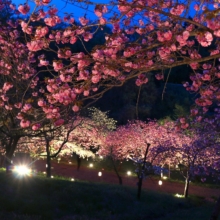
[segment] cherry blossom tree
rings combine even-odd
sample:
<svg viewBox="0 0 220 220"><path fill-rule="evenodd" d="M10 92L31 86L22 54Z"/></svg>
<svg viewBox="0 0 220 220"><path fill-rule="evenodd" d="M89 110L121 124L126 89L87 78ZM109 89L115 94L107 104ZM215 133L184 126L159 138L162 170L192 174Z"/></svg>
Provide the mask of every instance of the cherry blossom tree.
<svg viewBox="0 0 220 220"><path fill-rule="evenodd" d="M46 125L40 129L38 136L31 137L27 136L20 139L18 143L17 149L18 151L29 152L33 157L38 158L46 158L46 165L47 177L51 177L51 159L55 158L59 155L61 157L68 157L72 156L73 152L77 154L81 158L95 157L95 153L101 144L103 139L109 130L114 128L116 122L112 119L107 117L107 112L102 112L95 108L90 108L90 117L75 117L70 119L68 124L59 126Z"/></svg>
<svg viewBox="0 0 220 220"><path fill-rule="evenodd" d="M201 94L196 100L196 104L202 108L192 109L192 116L201 112L207 112L208 108L215 103L219 103L219 60L220 56L219 47L220 26L218 13L220 2L215 0L207 0L195 2L194 0L182 1L162 1L154 0L150 1L136 0L128 1L122 0L104 4L95 4L95 13L98 22L91 23L87 17L79 17L79 24L74 23L74 18L70 15L60 18L55 7L51 7L47 10L43 9L51 2L47 1L35 1L36 6L29 19L21 22L22 29L27 36L27 47L33 53L38 52L39 65L50 71L55 77L45 80L47 87L47 96L42 98L42 102L48 105L67 104L76 112L81 106L80 100L85 100L91 97L95 98L99 97L107 90L115 86L121 86L127 79L136 78L136 85L140 86L148 81L148 73L154 71L156 79L164 80L164 70L170 70L175 66L190 65L192 71L191 82L183 83L187 90ZM107 24L112 25L112 33L105 36L105 45L96 46L90 51L72 53L70 47L63 47L59 45L73 44L80 40L83 45L94 36L95 30ZM57 55L57 59L50 62L42 50L51 50ZM30 10L27 0L26 4L18 6L18 11L25 16ZM53 28L63 20L70 24L66 29L57 31ZM87 1L67 1L67 3L80 4L94 4ZM182 120L181 127L186 128L190 126L187 120ZM57 44L57 50L53 50L49 47L53 41ZM40 20L44 21L41 26L34 26L35 22ZM134 33L138 33L138 38L132 38ZM64 98L63 91L67 93L68 99ZM115 9L116 13L110 14ZM192 19L188 18L192 13ZM198 115L197 120L201 120Z"/></svg>
<svg viewBox="0 0 220 220"><path fill-rule="evenodd" d="M67 122L70 115L73 115L73 110L64 106L54 106L51 104L47 104L41 100L46 96L45 91L46 85L42 79L47 70L41 70L37 63L33 53L29 51L25 43L24 33L18 28L19 22L14 18L4 23L1 19L0 36L0 76L1 80L0 87L0 110L1 108L0 125L1 139L3 151L6 159L6 166L10 164L11 160L20 138L27 136L32 137L39 135L41 132L39 130L41 126L52 125L56 127L61 125ZM9 1L0 1L0 12L9 10L12 12L17 13L13 4Z"/></svg>
<svg viewBox="0 0 220 220"><path fill-rule="evenodd" d="M55 158L59 155L69 155L72 153L66 144L68 142L70 134L81 122L81 120L77 120L73 117L69 124L57 127L50 125L52 124L46 125L39 130L42 132L37 135L39 136L29 137L27 136L20 139L18 143L17 150L19 151L28 152L32 155L31 156L37 159L40 158L46 158L46 171L47 177L51 178L51 159Z"/></svg>
<svg viewBox="0 0 220 220"><path fill-rule="evenodd" d="M99 151L99 154L104 156L109 155L115 160L129 159L135 162L137 166L138 184L138 193L137 197L140 199L142 184L144 177L150 173L156 171L161 170L158 166L163 162L162 157L163 159L164 155L170 151L172 145L171 142L173 135L170 131L174 127L174 123L168 121L166 126L161 126L158 122L154 121L149 121L148 123L140 121L135 121L127 124L128 125L118 127L116 131L111 132L107 137L104 143L105 143ZM117 170L115 166L114 169L119 179L119 183L122 184L122 179Z"/></svg>
<svg viewBox="0 0 220 220"><path fill-rule="evenodd" d="M95 152L99 146L100 144L99 131L96 127L94 123L91 119L84 117L83 117L79 119L81 121L77 127L70 133L68 143L67 141L66 146L69 152L76 154L77 160L77 170L81 169L80 168L81 160L83 158L95 157Z"/></svg>
<svg viewBox="0 0 220 220"><path fill-rule="evenodd" d="M119 131L120 127L115 131L112 131L108 133L105 139L103 139L103 142L101 146L98 151L98 154L101 156L105 157L109 157L112 163L113 168L118 178L120 186L123 183L122 178L118 170L117 162L119 161L119 162L123 160L124 158L117 152L118 148L122 148L124 147L116 143L116 141L119 140L120 136L120 135Z"/></svg>
<svg viewBox="0 0 220 220"><path fill-rule="evenodd" d="M26 46L20 40L19 31L11 26L15 25L16 27L16 23L8 25L1 25L0 38L0 52L1 56L0 61L1 65L0 70L1 83L0 84L1 89L0 90L0 101L1 115L0 119L1 123L0 130L2 137L2 146L5 150L6 162L10 162L12 156L20 138L28 133L32 133L32 129L28 130L28 127L32 127L35 131L39 124L35 123L31 124L29 119L39 116L39 113L32 107L34 102L34 96L36 100L36 93L35 96L30 95L31 92L35 92L31 89L36 86L37 82L39 79L35 77L36 71L32 66L32 61L28 58L27 54L29 53ZM28 93L27 90L28 88L30 88Z"/></svg>
<svg viewBox="0 0 220 220"><path fill-rule="evenodd" d="M175 147L174 153L172 156L172 162L175 164L179 164L180 172L185 179L185 183L184 196L188 197L189 184L191 180L195 177L195 175L199 176L203 182L206 180L206 176L211 175L215 175L219 169L219 162L220 158L219 153L219 134L215 124L213 124L213 120L206 119L204 122L197 123L196 121L192 122L191 128L177 132L178 142L174 143L174 149Z"/></svg>
<svg viewBox="0 0 220 220"><path fill-rule="evenodd" d="M80 118L81 122L70 134L69 140L66 144L69 149L72 149L72 152L76 153L76 154L78 158L77 162L79 162L80 158L91 157L95 158L95 154L98 150L99 149L108 133L113 130L116 129L116 121L108 116L108 112L103 112L98 109L94 107L88 109L89 113L87 117L82 117ZM78 165L78 170L79 168L79 163Z"/></svg>

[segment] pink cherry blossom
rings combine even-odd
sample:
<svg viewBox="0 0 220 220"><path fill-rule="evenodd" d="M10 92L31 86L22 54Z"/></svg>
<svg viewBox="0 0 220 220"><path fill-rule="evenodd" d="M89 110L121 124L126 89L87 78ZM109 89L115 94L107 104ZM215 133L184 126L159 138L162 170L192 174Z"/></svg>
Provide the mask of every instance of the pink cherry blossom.
<svg viewBox="0 0 220 220"><path fill-rule="evenodd" d="M42 107L46 105L46 102L43 100L41 98L38 102L38 104L41 108Z"/></svg>
<svg viewBox="0 0 220 220"><path fill-rule="evenodd" d="M30 121L28 120L21 120L20 125L22 128L28 128L30 125Z"/></svg>
<svg viewBox="0 0 220 220"><path fill-rule="evenodd" d="M105 25L107 22L107 20L105 18L101 17L100 16L99 22L101 25Z"/></svg>
<svg viewBox="0 0 220 220"><path fill-rule="evenodd" d="M51 27L53 27L58 24L61 23L61 19L57 16L52 16L54 17L45 18L44 20L45 24Z"/></svg>
<svg viewBox="0 0 220 220"><path fill-rule="evenodd" d="M37 51L41 50L44 46L44 42L41 40L34 40L32 41L27 43L27 46L30 51Z"/></svg>
<svg viewBox="0 0 220 220"><path fill-rule="evenodd" d="M21 14L26 15L30 10L30 6L27 4L23 4L25 5L19 5L18 10Z"/></svg>
<svg viewBox="0 0 220 220"><path fill-rule="evenodd" d="M34 130L35 131L40 129L41 125L39 124L36 124L32 125L32 130Z"/></svg>
<svg viewBox="0 0 220 220"><path fill-rule="evenodd" d="M53 125L57 126L61 126L64 122L64 120L63 119L59 119L53 123L55 124Z"/></svg>
<svg viewBox="0 0 220 220"><path fill-rule="evenodd" d="M196 5L195 3L194 8L197 12L199 9L199 5L197 4Z"/></svg>
<svg viewBox="0 0 220 220"><path fill-rule="evenodd" d="M13 88L13 84L9 82L5 82L2 89L3 89L4 92L6 92L10 89Z"/></svg>
<svg viewBox="0 0 220 220"><path fill-rule="evenodd" d="M171 8L170 13L174 15L181 15L185 9L185 7L182 3L181 5L177 5L176 7Z"/></svg>
<svg viewBox="0 0 220 220"><path fill-rule="evenodd" d="M84 17L80 17L79 19L80 23L84 26L88 24L89 20Z"/></svg>
<svg viewBox="0 0 220 220"><path fill-rule="evenodd" d="M209 47L207 46L211 45L212 41L213 41L213 37L211 33L209 32L205 32L205 34L201 34L196 37L196 38L200 44L204 47Z"/></svg>
<svg viewBox="0 0 220 220"><path fill-rule="evenodd" d="M79 111L79 107L76 105L75 104L72 108L72 109L74 112L78 112Z"/></svg>

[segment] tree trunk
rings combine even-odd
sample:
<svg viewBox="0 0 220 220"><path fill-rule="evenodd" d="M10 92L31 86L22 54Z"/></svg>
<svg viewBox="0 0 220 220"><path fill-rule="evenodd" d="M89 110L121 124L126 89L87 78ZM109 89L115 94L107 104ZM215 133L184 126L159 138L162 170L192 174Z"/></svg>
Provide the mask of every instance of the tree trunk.
<svg viewBox="0 0 220 220"><path fill-rule="evenodd" d="M185 199L186 198L188 197L189 183L190 179L187 175L187 177L185 181L184 195Z"/></svg>
<svg viewBox="0 0 220 220"><path fill-rule="evenodd" d="M141 191L143 179L143 172L145 168L146 163L146 159L150 145L151 144L147 143L147 147L145 153L143 164L140 171L139 170L138 178L139 182L138 180L138 188L137 199L140 200L141 195Z"/></svg>
<svg viewBox="0 0 220 220"><path fill-rule="evenodd" d="M210 220L217 220L219 215L220 215L220 195L216 203L212 213L211 216Z"/></svg>
<svg viewBox="0 0 220 220"><path fill-rule="evenodd" d="M143 176L142 176L138 178L138 188L137 199L140 200L141 193L143 178Z"/></svg>
<svg viewBox="0 0 220 220"><path fill-rule="evenodd" d="M46 168L46 175L49 179L51 176L51 163L50 150L49 141L46 141L46 148L47 158L46 163L47 161Z"/></svg>
<svg viewBox="0 0 220 220"><path fill-rule="evenodd" d="M76 155L77 165L77 171L79 171L81 163L81 159L79 155Z"/></svg>
<svg viewBox="0 0 220 220"><path fill-rule="evenodd" d="M12 137L14 138L10 138L10 140L6 147L5 163L6 168L6 172L9 173L11 172L10 166L11 166L13 162L12 163L12 158L15 150L17 146L18 140L19 142L20 137Z"/></svg>
<svg viewBox="0 0 220 220"><path fill-rule="evenodd" d="M168 177L170 180L170 172L171 174L170 169L170 161L169 163L169 168Z"/></svg>
<svg viewBox="0 0 220 220"><path fill-rule="evenodd" d="M118 178L120 186L121 185L123 184L122 179L122 178L119 173L115 164L115 162L113 158L111 156L111 159L113 166L115 172Z"/></svg>
<svg viewBox="0 0 220 220"><path fill-rule="evenodd" d="M160 167L162 168L161 171L161 178L163 178L163 170L164 164Z"/></svg>
<svg viewBox="0 0 220 220"><path fill-rule="evenodd" d="M0 159L1 163L0 161L0 167L3 167L4 165L4 156L2 155L0 155Z"/></svg>

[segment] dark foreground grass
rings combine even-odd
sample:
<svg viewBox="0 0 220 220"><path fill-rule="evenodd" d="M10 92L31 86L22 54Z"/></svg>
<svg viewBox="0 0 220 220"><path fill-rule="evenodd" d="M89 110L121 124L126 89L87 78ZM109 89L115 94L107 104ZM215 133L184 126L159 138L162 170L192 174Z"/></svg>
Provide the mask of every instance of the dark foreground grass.
<svg viewBox="0 0 220 220"><path fill-rule="evenodd" d="M208 220L214 204L208 203L202 198L193 197L186 200L181 198L175 198L174 196L165 194L143 191L141 201L136 201L136 189L123 186L73 181L62 179L49 179L40 176L21 178L16 177L12 175L8 175L1 171L0 174L0 220L15 220L13 219L27 220L43 219L44 220L95 220L169 220L173 219L178 220Z"/></svg>

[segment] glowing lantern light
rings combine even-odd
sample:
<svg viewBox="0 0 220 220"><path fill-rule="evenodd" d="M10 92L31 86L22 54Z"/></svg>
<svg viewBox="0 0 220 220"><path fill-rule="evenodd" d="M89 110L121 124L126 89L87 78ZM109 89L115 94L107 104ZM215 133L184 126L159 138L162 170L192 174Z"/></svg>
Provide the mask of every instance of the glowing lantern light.
<svg viewBox="0 0 220 220"><path fill-rule="evenodd" d="M175 197L182 198L184 197L184 195L176 194L175 193Z"/></svg>
<svg viewBox="0 0 220 220"><path fill-rule="evenodd" d="M131 171L127 171L127 175L130 176L131 175Z"/></svg>
<svg viewBox="0 0 220 220"><path fill-rule="evenodd" d="M102 172L98 172L98 176L101 177L102 176Z"/></svg>
<svg viewBox="0 0 220 220"><path fill-rule="evenodd" d="M31 173L31 169L27 167L29 166L24 165L18 165L20 166L15 166L14 171L20 175L23 176L32 174Z"/></svg>
<svg viewBox="0 0 220 220"><path fill-rule="evenodd" d="M93 167L93 164L91 163L90 162L89 167Z"/></svg>
<svg viewBox="0 0 220 220"><path fill-rule="evenodd" d="M162 184L162 180L159 180L158 183L161 187Z"/></svg>

